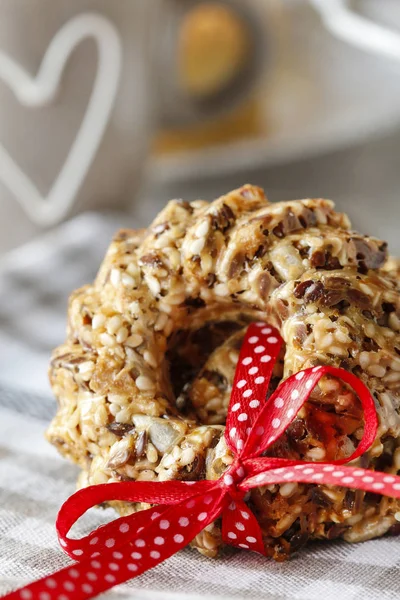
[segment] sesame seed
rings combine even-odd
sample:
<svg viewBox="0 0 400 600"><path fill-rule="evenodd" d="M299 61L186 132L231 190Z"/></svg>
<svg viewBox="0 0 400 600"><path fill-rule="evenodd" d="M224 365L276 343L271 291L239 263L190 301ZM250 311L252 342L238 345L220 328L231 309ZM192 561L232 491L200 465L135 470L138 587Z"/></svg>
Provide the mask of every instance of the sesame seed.
<svg viewBox="0 0 400 600"><path fill-rule="evenodd" d="M154 384L152 380L148 377L142 375L137 378L135 382L138 389L142 391L146 391L153 390L154 388Z"/></svg>

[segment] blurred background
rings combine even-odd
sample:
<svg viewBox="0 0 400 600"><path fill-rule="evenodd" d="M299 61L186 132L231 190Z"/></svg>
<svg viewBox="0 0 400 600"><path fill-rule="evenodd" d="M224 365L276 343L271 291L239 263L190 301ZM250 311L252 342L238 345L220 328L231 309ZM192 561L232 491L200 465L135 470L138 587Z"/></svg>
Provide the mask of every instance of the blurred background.
<svg viewBox="0 0 400 600"><path fill-rule="evenodd" d="M400 254L398 190L400 179L400 0L56 0L0 0L0 384L10 390L18 379L20 387L39 394L48 393L45 372L50 349L63 339L67 293L92 278L116 227L145 227L170 198L211 199L248 181L264 187L270 201L319 196L332 198L340 209L349 213L356 229L388 240L392 254Z"/></svg>

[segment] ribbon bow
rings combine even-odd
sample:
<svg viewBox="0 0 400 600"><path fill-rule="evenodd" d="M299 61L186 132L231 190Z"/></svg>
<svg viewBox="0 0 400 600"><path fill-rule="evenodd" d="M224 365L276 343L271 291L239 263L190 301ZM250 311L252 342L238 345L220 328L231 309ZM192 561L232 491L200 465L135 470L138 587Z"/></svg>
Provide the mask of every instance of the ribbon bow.
<svg viewBox="0 0 400 600"><path fill-rule="evenodd" d="M192 541L194 537L217 518L222 517L222 534L224 543L265 554L261 530L256 518L244 501L245 494L254 487L290 482L324 484L355 488L400 498L400 477L357 467L342 466L365 453L373 443L377 430L377 417L373 399L365 385L354 375L342 369L320 366L301 371L285 380L266 402L266 396L270 379L282 342L278 331L264 323L255 323L249 327L242 346L233 385L225 431L226 444L234 455L233 463L219 480L213 481L118 482L93 486L78 491L64 503L57 518L57 529L60 543L69 556L78 562L7 596L8 599L36 600L81 600L92 597L116 585L139 575L165 560ZM263 453L284 433L299 411L320 379L328 373L351 386L361 401L365 419L364 434L357 448L350 457L326 463L301 462L283 458L262 457ZM157 506L116 520L100 527L82 539L71 539L67 535L73 524L92 506L111 500L151 503Z"/></svg>

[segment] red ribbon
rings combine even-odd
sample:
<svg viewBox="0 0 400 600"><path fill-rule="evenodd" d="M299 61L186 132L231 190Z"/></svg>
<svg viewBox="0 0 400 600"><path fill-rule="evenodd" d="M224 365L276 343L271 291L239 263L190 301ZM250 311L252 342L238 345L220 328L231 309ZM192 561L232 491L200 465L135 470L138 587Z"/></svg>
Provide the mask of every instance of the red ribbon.
<svg viewBox="0 0 400 600"><path fill-rule="evenodd" d="M80 600L93 597L117 584L127 581L154 567L184 547L209 524L222 516L222 536L226 544L265 554L260 526L244 500L246 492L254 487L290 482L336 485L400 498L400 477L357 467L342 466L365 453L375 440L378 422L373 399L368 389L356 376L342 369L324 366L306 369L286 379L266 402L266 395L274 364L278 356L282 341L277 330L263 323L255 323L249 327L242 346L234 381L225 431L225 441L234 455L234 462L218 481L119 482L92 486L78 491L65 502L57 517L57 529L60 543L69 556L78 562L10 594L5 598L28 600ZM285 431L309 397L311 392L320 379L327 373L349 384L360 399L365 415L364 434L356 450L350 457L329 463L301 462L287 459L261 456ZM97 529L82 539L71 539L67 535L73 524L90 508L104 501L147 502L158 506L116 520Z"/></svg>

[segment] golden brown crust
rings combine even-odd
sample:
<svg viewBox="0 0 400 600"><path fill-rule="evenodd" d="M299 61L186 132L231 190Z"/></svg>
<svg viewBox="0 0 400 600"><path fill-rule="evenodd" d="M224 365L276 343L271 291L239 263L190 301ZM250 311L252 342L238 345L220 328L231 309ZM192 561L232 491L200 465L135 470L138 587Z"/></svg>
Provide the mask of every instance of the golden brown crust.
<svg viewBox="0 0 400 600"><path fill-rule="evenodd" d="M312 364L332 364L353 371L368 385L375 397L380 419L379 436L367 459L372 467L397 470L397 440L400 434L400 304L397 279L386 266L386 243L352 232L346 216L335 212L330 200L312 199L269 204L261 189L247 185L211 203L171 201L147 230L119 232L110 247L94 284L77 291L70 298L67 342L54 352L49 376L60 406L48 432L49 440L84 469L81 485L124 479L194 479L219 477L233 459L223 440L223 426L239 343L246 323L255 319L269 320L279 328L285 343L283 360L276 365L274 386L283 378ZM287 484L253 492L249 501L262 524L267 550L277 559L295 549L304 539L344 536L351 540L382 533L382 522L389 528L394 522L395 503L360 498L351 503L345 490ZM272 451L277 455L303 457L314 460L347 455L358 441L363 425L357 400L340 381L325 378L314 392L311 401ZM204 554L214 555L220 543L220 529L214 524L193 542ZM121 512L139 507L117 505Z"/></svg>

